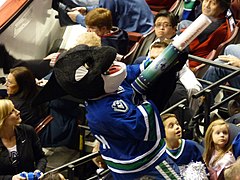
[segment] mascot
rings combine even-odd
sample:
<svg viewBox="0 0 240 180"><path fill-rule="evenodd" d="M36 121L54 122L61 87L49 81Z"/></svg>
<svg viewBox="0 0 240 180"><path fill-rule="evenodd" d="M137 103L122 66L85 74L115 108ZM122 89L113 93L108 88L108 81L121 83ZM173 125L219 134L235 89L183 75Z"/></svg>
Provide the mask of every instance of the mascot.
<svg viewBox="0 0 240 180"><path fill-rule="evenodd" d="M54 67L52 75L49 81L34 101L36 104L69 94L79 99L85 100L86 108L86 118L91 131L95 137L100 143L100 152L109 169L114 179L125 180L141 179L143 177L147 177L155 179L181 179L177 165L169 159L166 152L165 135L163 124L159 115L175 88L177 78L176 74L180 70L187 60L187 53L183 52L181 48L173 46L177 43L172 43L160 57L159 61L164 63L143 63L139 65L129 65L127 67L124 63L115 61L116 55L116 49L109 47L91 47L84 45L79 45L60 55L58 60ZM157 72L158 76L153 77L145 70ZM164 58L169 51L171 53L169 58ZM161 68L156 70L155 65Z"/></svg>
<svg viewBox="0 0 240 180"><path fill-rule="evenodd" d="M155 101L163 107L173 91L175 87L176 79L176 73L185 62L175 65L172 69L165 73L152 84L150 91L146 91L146 94L138 94L131 85L134 81L145 68L145 63L138 65L131 65L127 66L121 62L114 61L116 56L116 50L111 47L89 47L85 45L78 45L60 56L54 68L52 76L48 82L35 100L35 104L69 94L79 99L85 100L86 108L86 118L91 131L97 140L101 143L100 148L100 152L103 158L115 179L139 179L143 176L148 176L160 179L180 179L178 167L169 159L166 152L165 135L163 124L159 114L159 110L155 105L148 97L149 92L154 93ZM188 54L181 54L180 56L185 56Z"/></svg>

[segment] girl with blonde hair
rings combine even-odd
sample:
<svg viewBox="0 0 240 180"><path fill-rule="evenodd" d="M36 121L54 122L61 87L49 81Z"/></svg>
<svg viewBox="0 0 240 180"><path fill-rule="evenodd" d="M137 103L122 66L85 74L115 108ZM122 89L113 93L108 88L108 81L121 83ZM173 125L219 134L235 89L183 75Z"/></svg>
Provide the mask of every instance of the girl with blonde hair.
<svg viewBox="0 0 240 180"><path fill-rule="evenodd" d="M203 158L209 170L214 173L218 177L224 168L229 166L230 165L235 162L235 159L231 151L232 147L230 142L229 141L229 125L222 119L217 119L210 124L206 132L205 137L205 147L203 155Z"/></svg>

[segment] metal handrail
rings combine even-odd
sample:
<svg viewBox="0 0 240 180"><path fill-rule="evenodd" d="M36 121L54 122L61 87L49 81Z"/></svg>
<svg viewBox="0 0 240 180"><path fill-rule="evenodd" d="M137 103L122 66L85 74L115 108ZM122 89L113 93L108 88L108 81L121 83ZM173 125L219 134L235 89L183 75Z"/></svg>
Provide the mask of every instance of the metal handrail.
<svg viewBox="0 0 240 180"><path fill-rule="evenodd" d="M106 169L104 170L98 174L91 177L85 180L96 180L101 178L108 174L110 171L109 169Z"/></svg>
<svg viewBox="0 0 240 180"><path fill-rule="evenodd" d="M50 170L45 173L44 172L44 176L49 174L52 173L66 170L67 168L68 170L69 171L69 167L72 170L74 170L74 168L79 166L87 162L100 155L100 152L95 152L93 153L92 153L83 157L77 159L68 163L58 167L54 169ZM68 180L72 180L72 179L68 177L70 179ZM68 174L70 173L68 171Z"/></svg>
<svg viewBox="0 0 240 180"><path fill-rule="evenodd" d="M210 112L218 108L222 105L240 94L239 89L222 85L230 79L235 77L240 74L240 69L239 67L235 67L227 64L217 62L203 58L192 55L189 55L189 58L191 58L191 60L212 66L222 68L233 71L233 72L226 76L216 82L211 82L200 79L197 79L201 82L210 85L205 88L192 96L193 98L197 98L203 95L205 96L205 102L204 111L201 113L193 117L193 122L195 122L199 125L201 123L195 120L202 119L200 118L204 117L204 123L202 123L204 126L204 132L205 132L210 122ZM226 90L234 92L234 94L226 98L219 103L214 105L215 106L210 107L210 94L212 89L213 89L217 87Z"/></svg>
<svg viewBox="0 0 240 180"><path fill-rule="evenodd" d="M182 103L184 103L188 100L186 99L184 99L180 101L167 109L160 113L160 115L162 115L166 113L170 112L175 109L179 107L183 108L186 106Z"/></svg>
<svg viewBox="0 0 240 180"><path fill-rule="evenodd" d="M193 98L197 98L204 94L204 92L208 89L212 89L219 86L221 84L234 77L240 74L240 69L237 70L226 76L214 83L213 83L197 93L192 95Z"/></svg>
<svg viewBox="0 0 240 180"><path fill-rule="evenodd" d="M218 89L219 87L220 89L229 91L233 92L237 92L240 90L237 88L232 87L225 85L219 85ZM214 83L212 82L198 78L197 78L199 82L210 85Z"/></svg>
<svg viewBox="0 0 240 180"><path fill-rule="evenodd" d="M230 70L234 70L232 71L237 70L238 70L240 69L239 67L235 67L227 64L217 62L204 58L196 56L189 54L188 56L191 60L202 63L209 65L212 65L217 67L224 68Z"/></svg>

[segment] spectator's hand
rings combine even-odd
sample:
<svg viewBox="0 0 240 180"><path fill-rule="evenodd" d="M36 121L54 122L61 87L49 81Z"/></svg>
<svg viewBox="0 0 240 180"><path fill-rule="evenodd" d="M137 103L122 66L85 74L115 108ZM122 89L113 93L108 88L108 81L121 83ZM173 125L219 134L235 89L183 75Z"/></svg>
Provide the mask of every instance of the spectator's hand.
<svg viewBox="0 0 240 180"><path fill-rule="evenodd" d="M214 180L217 179L217 172L211 168L208 168L209 173L210 175L210 179Z"/></svg>
<svg viewBox="0 0 240 180"><path fill-rule="evenodd" d="M50 60L50 64L49 62L50 67L54 67L54 66L57 61L60 54L58 51L57 53L53 53L45 57L44 60Z"/></svg>
<svg viewBox="0 0 240 180"><path fill-rule="evenodd" d="M68 12L67 14L72 21L75 22L76 22L77 15L81 14L78 12L80 11L71 11L73 12Z"/></svg>
<svg viewBox="0 0 240 180"><path fill-rule="evenodd" d="M50 54L44 58L42 59L47 60L52 60L57 58L60 54L60 52L58 52Z"/></svg>
<svg viewBox="0 0 240 180"><path fill-rule="evenodd" d="M219 59L225 62L230 65L237 67L240 67L240 59L232 55L221 55L217 57L219 58Z"/></svg>
<svg viewBox="0 0 240 180"><path fill-rule="evenodd" d="M13 176L12 179L13 180L23 180L27 178L25 178L20 176L20 174L17 174Z"/></svg>
<svg viewBox="0 0 240 180"><path fill-rule="evenodd" d="M101 156L96 156L98 157L93 158L93 161L96 165L97 166L100 168L101 168L105 169L106 167L106 165L104 161ZM100 147L100 145L99 141L96 141L96 143L92 151L93 152L98 152Z"/></svg>
<svg viewBox="0 0 240 180"><path fill-rule="evenodd" d="M48 80L41 78L43 79L37 80L39 79L35 79L37 85L42 87L46 85L45 84L49 81Z"/></svg>
<svg viewBox="0 0 240 180"><path fill-rule="evenodd" d="M78 7L70 9L73 11L78 11L80 14L85 15L86 15L87 11L86 7Z"/></svg>
<svg viewBox="0 0 240 180"><path fill-rule="evenodd" d="M70 19L74 22L78 21L77 20L77 16L80 14L84 16L85 14L86 16L86 7L79 7L71 9L71 11L67 13Z"/></svg>

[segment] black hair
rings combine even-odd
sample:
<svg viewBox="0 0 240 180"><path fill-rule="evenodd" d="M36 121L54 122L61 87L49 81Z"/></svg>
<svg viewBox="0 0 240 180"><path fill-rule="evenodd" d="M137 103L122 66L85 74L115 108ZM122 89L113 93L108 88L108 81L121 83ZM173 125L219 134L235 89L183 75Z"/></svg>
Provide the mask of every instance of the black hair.
<svg viewBox="0 0 240 180"><path fill-rule="evenodd" d="M161 10L155 15L154 22L155 23L158 18L164 16L162 17L166 17L170 19L170 22L172 26L173 27L177 26L179 22L179 17L173 13L168 11L164 9L162 10Z"/></svg>
<svg viewBox="0 0 240 180"><path fill-rule="evenodd" d="M225 11L226 11L230 8L231 4L231 0L218 0L218 2L221 8Z"/></svg>

